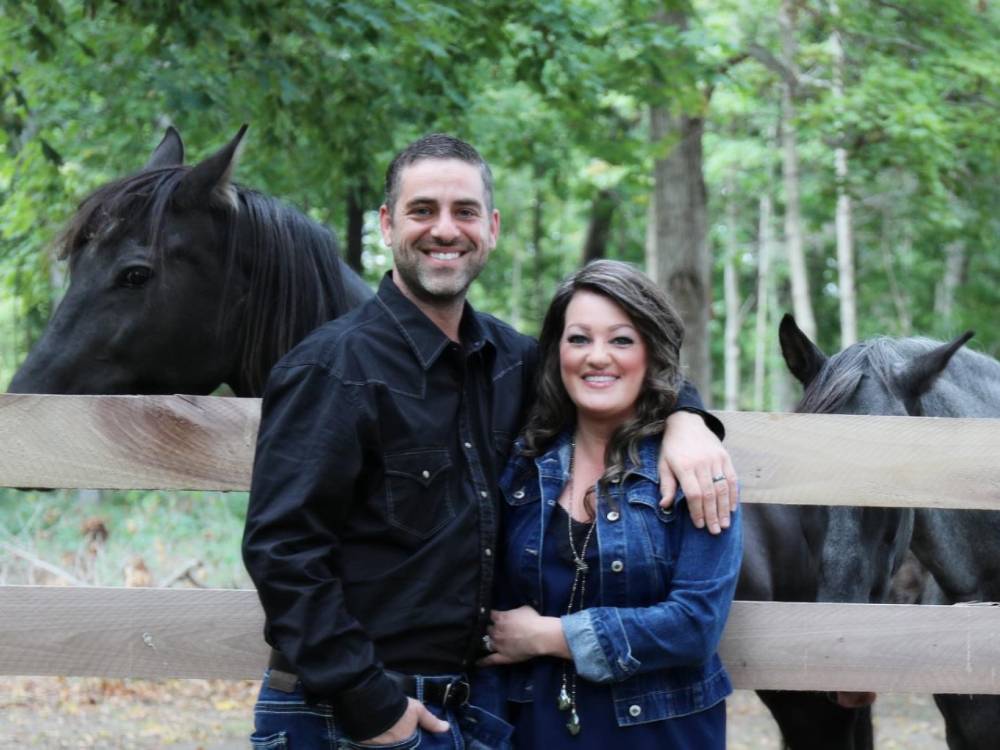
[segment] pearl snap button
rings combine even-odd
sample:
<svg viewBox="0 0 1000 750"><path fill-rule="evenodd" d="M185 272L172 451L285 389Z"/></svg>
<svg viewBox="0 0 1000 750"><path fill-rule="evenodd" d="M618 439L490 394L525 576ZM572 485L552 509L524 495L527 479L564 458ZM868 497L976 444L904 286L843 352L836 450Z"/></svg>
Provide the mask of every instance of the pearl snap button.
<svg viewBox="0 0 1000 750"><path fill-rule="evenodd" d="M607 520L613 522L619 520L620 516L619 511L611 511L607 513Z"/></svg>
<svg viewBox="0 0 1000 750"><path fill-rule="evenodd" d="M611 570L614 572L621 572L624 568L624 563L620 560L614 560L611 564Z"/></svg>
<svg viewBox="0 0 1000 750"><path fill-rule="evenodd" d="M525 495L525 493L523 489L519 489L513 493L513 497L516 499L523 499Z"/></svg>
<svg viewBox="0 0 1000 750"><path fill-rule="evenodd" d="M488 492L486 491L481 491L480 493L482 498L487 498L488 496Z"/></svg>
<svg viewBox="0 0 1000 750"><path fill-rule="evenodd" d="M637 717L641 714L642 710L640 706L634 704L629 707L628 711L631 717Z"/></svg>
<svg viewBox="0 0 1000 750"><path fill-rule="evenodd" d="M428 470L424 470L421 472L423 479L427 479L430 477L430 473Z"/></svg>
<svg viewBox="0 0 1000 750"><path fill-rule="evenodd" d="M466 449L470 449L472 448L472 444L470 442L466 442L465 441L464 446Z"/></svg>

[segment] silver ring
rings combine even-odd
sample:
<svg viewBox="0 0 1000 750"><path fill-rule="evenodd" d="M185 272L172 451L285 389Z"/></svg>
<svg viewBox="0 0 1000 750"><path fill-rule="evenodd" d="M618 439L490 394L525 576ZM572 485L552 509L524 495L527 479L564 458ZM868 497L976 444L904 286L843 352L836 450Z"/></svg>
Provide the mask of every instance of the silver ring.
<svg viewBox="0 0 1000 750"><path fill-rule="evenodd" d="M484 647L487 652L493 653L495 650L493 642L491 637L488 633L482 637L482 642Z"/></svg>
<svg viewBox="0 0 1000 750"><path fill-rule="evenodd" d="M711 479L712 483L716 483L727 480L724 474L720 474L715 476L714 475Z"/></svg>

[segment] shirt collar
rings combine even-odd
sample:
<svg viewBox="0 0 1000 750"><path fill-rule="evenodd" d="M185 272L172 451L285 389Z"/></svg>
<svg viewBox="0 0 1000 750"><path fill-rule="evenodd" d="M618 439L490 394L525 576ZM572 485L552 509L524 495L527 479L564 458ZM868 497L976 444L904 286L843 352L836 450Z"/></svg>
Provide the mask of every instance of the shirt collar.
<svg viewBox="0 0 1000 750"><path fill-rule="evenodd" d="M382 278L377 295L377 301L389 315L395 325L414 353L424 370L430 369L451 342L447 335L422 312L410 299L406 297L394 282L391 270ZM465 354L473 353L486 347L495 348L495 342L490 332L482 326L472 306L466 300L459 328L459 334Z"/></svg>

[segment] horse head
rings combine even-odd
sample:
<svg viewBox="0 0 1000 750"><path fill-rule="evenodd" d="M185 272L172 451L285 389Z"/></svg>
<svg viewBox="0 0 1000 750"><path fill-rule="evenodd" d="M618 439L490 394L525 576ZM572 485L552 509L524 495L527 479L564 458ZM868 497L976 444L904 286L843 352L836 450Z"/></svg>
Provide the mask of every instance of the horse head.
<svg viewBox="0 0 1000 750"><path fill-rule="evenodd" d="M804 395L796 408L798 412L911 416L942 412L942 406L936 401L931 409L925 408L924 401L938 382L956 353L972 335L970 331L947 344L935 344L926 340L878 338L858 343L829 358L798 327L791 316L785 315L778 330L781 348L789 369L804 386ZM913 532L914 514L912 509L836 506L826 509L817 599L821 601L880 602L885 600L892 574L902 562Z"/></svg>
<svg viewBox="0 0 1000 750"><path fill-rule="evenodd" d="M16 374L9 388L10 392L112 394L209 393L224 382L238 395L260 395L267 372L277 359L310 330L359 302L370 291L351 273L349 294L343 286L347 269L338 256L332 234L288 205L230 182L246 125L225 146L192 167L183 165L184 147L180 134L171 126L141 171L102 186L83 201L61 237L61 256L69 260L70 285L46 330Z"/></svg>

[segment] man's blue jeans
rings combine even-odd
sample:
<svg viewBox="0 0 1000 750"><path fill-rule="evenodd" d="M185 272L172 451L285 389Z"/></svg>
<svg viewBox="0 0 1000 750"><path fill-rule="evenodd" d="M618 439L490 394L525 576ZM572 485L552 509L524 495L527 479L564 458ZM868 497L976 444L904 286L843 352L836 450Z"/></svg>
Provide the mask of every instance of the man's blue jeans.
<svg viewBox="0 0 1000 750"><path fill-rule="evenodd" d="M400 743L378 746L360 744L342 733L330 704L306 701L301 683L297 681L293 692L278 691L269 686L270 669L266 671L254 712L255 730L250 739L253 750L352 750L377 747L393 750L412 750L418 746L423 750L509 750L512 726L488 711L470 704L454 709L447 709L431 704L425 704L433 714L449 722L450 730L442 733L427 732L418 728L414 735ZM418 693L424 681L451 681L451 676L418 677Z"/></svg>

